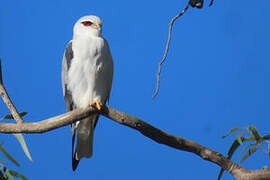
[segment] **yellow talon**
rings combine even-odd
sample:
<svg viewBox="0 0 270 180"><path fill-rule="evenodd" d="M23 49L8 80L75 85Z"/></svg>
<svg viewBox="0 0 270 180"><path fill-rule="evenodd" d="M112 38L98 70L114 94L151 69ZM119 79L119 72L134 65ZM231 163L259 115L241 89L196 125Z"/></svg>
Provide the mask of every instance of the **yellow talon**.
<svg viewBox="0 0 270 180"><path fill-rule="evenodd" d="M101 110L103 105L101 101L100 103L100 101L96 99L95 101L89 103L89 105L94 107L98 109L99 110Z"/></svg>
<svg viewBox="0 0 270 180"><path fill-rule="evenodd" d="M101 110L103 105L100 101L96 100L96 106L98 110Z"/></svg>

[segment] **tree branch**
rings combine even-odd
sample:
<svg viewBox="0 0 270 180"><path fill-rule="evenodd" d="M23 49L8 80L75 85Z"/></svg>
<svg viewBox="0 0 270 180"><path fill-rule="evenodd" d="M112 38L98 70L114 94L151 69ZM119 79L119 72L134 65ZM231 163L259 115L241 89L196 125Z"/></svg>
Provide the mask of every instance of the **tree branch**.
<svg viewBox="0 0 270 180"><path fill-rule="evenodd" d="M4 86L4 84L2 78L2 74L1 61L1 57L0 59L0 94L3 100L9 109L12 115L18 124L19 123L23 123L24 121L20 116L16 108L13 104L9 97L7 92Z"/></svg>
<svg viewBox="0 0 270 180"><path fill-rule="evenodd" d="M72 111L47 119L42 121L30 123L25 122L21 123L0 123L0 132L3 133L42 133L55 129L68 125L76 121L78 121L95 113L97 113L96 109L92 107L88 107L84 109L79 108Z"/></svg>
<svg viewBox="0 0 270 180"><path fill-rule="evenodd" d="M95 113L99 113L121 124L137 130L147 137L157 142L171 147L177 149L193 153L197 155L203 159L214 163L231 173L236 179L241 180L248 179L252 176L252 180L262 180L270 178L270 172L268 169L256 170L253 171L246 169L239 165L226 158L221 154L190 140L175 136L161 130L151 125L136 117L117 110L112 108L108 106L104 106L102 111L98 112L95 108L90 107L83 109L77 109L73 111L38 122L30 123L25 122L23 123L0 123L0 133L41 133L65 126Z"/></svg>

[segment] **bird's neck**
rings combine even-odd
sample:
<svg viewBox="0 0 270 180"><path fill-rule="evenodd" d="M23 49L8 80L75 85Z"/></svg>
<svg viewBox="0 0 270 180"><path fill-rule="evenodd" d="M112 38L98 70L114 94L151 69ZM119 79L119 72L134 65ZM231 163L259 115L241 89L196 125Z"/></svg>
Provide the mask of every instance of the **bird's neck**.
<svg viewBox="0 0 270 180"><path fill-rule="evenodd" d="M89 34L91 33L84 34L80 33L81 34L74 33L73 38L74 39L79 39L77 38L82 39L89 39L102 38L102 37L101 33L93 33Z"/></svg>

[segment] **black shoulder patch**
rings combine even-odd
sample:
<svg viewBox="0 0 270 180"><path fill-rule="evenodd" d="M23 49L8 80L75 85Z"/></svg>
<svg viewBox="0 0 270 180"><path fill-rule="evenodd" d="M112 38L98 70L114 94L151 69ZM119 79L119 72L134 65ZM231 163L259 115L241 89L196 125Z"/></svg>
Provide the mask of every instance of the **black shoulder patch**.
<svg viewBox="0 0 270 180"><path fill-rule="evenodd" d="M73 57L72 42L70 42L66 48L65 55L67 66L67 70L70 68L71 62L73 58Z"/></svg>

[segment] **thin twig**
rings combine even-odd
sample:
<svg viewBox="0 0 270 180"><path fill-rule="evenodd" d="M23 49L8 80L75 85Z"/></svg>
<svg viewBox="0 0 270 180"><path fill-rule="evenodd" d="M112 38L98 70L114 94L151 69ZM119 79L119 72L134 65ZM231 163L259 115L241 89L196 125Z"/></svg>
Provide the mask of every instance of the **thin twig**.
<svg viewBox="0 0 270 180"><path fill-rule="evenodd" d="M168 52L171 39L171 34L173 26L174 23L176 19L177 19L185 13L188 9L190 4L188 4L182 12L181 12L170 21L169 26L168 38L165 50L163 57L158 66L157 81L156 91L155 92L153 96L152 95L153 100L157 95L159 91L160 83L160 79L161 67L167 56L167 54Z"/></svg>
<svg viewBox="0 0 270 180"><path fill-rule="evenodd" d="M262 151L268 155L270 155L269 152L270 151L265 150L261 144L260 143L256 144L261 148Z"/></svg>
<svg viewBox="0 0 270 180"><path fill-rule="evenodd" d="M9 97L7 92L4 86L4 85L3 81L2 76L1 59L0 57L0 94L3 100L9 109L12 115L18 124L19 123L23 123L24 121L20 116L16 108L13 104Z"/></svg>
<svg viewBox="0 0 270 180"><path fill-rule="evenodd" d="M209 7L213 5L214 0L211 0L210 4L209 2Z"/></svg>

